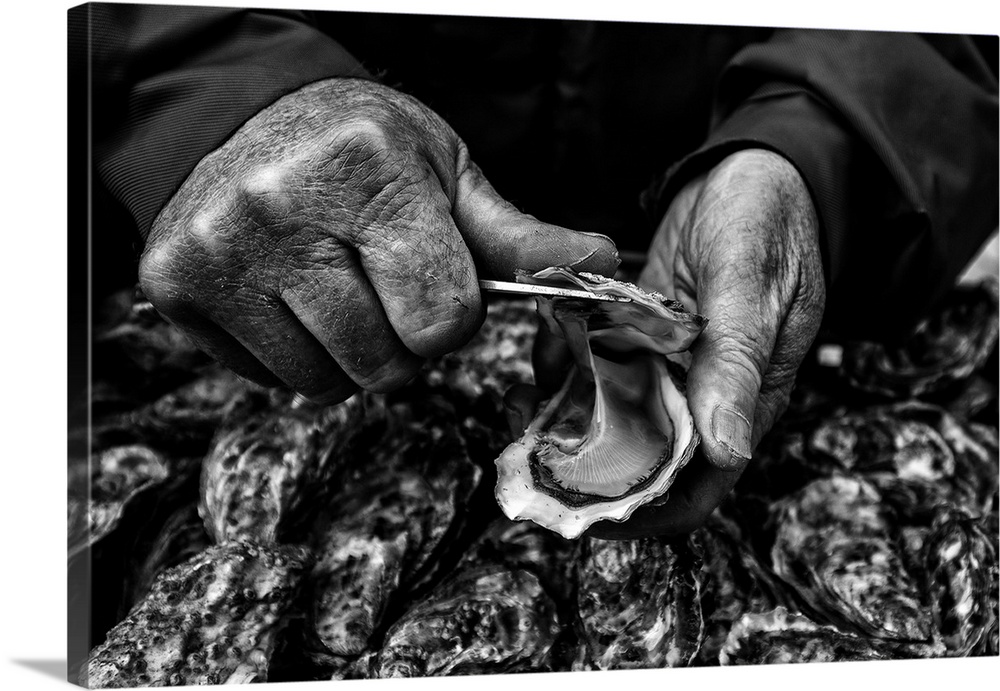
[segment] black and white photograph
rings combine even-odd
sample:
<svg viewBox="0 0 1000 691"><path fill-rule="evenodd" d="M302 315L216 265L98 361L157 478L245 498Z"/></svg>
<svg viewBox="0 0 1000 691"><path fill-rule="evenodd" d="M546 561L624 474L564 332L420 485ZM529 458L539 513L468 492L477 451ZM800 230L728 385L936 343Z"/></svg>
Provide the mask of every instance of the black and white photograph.
<svg viewBox="0 0 1000 691"><path fill-rule="evenodd" d="M661 670L664 685L675 669L707 668L861 662L867 669L909 660L1000 656L998 561L1000 255L997 34L765 25L547 16L344 9L332 1L320 7L89 3L66 10L68 295L67 679L89 689L558 673L552 684L623 670Z"/></svg>

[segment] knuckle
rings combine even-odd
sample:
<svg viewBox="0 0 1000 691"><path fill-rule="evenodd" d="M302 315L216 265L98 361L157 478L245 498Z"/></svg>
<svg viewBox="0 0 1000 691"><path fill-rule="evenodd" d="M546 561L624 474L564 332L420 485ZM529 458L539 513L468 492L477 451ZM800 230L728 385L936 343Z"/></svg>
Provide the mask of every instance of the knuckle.
<svg viewBox="0 0 1000 691"><path fill-rule="evenodd" d="M267 227L279 225L287 219L294 211L294 199L292 193L292 186L289 181L290 171L285 167L278 165L266 165L258 168L241 179L237 186L237 197L241 211L245 214L247 221L257 226Z"/></svg>
<svg viewBox="0 0 1000 691"><path fill-rule="evenodd" d="M187 259L183 250L177 247L175 242L167 241L148 247L141 257L138 269L139 284L146 298L160 311L168 314L178 311L190 303L190 293L185 290L183 277L186 272Z"/></svg>

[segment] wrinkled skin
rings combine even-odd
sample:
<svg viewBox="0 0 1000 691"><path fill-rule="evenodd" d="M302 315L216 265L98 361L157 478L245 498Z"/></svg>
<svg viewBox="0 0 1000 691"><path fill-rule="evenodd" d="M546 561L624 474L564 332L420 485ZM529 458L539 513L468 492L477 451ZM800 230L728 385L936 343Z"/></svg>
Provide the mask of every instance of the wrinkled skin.
<svg viewBox="0 0 1000 691"><path fill-rule="evenodd" d="M377 83L356 79L333 79L316 82L285 96L253 117L224 144L201 161L153 223L140 264L140 283L151 303L198 346L236 372L266 386L284 385L319 403L343 401L358 388L388 392L411 380L424 360L458 348L474 334L485 317L477 278L513 279L514 268L538 269L565 263L597 273L614 273L618 254L609 239L552 226L520 213L493 190L454 131L438 116L416 100Z"/></svg>
<svg viewBox="0 0 1000 691"><path fill-rule="evenodd" d="M757 444L787 406L797 370L818 332L825 302L824 277L818 237L818 219L806 186L795 168L782 157L769 151L749 149L731 154L708 173L691 181L676 195L658 229L638 284L682 302L687 308L708 318L708 325L693 346L687 381L689 404L702 439L701 452L677 478L668 501L659 506L640 508L626 523L599 522L588 531L590 536L616 539L689 532L703 523L735 484ZM535 353L535 375L542 388L554 390L565 368L566 344L541 331ZM518 422L529 420L544 392L520 386L509 393L507 401Z"/></svg>

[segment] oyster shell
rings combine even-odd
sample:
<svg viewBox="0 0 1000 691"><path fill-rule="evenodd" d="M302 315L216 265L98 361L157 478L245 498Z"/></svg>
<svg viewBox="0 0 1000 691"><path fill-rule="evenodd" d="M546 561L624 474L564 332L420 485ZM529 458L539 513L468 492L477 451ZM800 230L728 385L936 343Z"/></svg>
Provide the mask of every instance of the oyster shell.
<svg viewBox="0 0 1000 691"><path fill-rule="evenodd" d="M171 514L160 527L150 544L142 546L143 559L132 561L124 579L121 613L123 617L138 602L147 596L158 576L167 569L188 560L212 546L212 542L205 530L204 524L198 512L196 501L182 506Z"/></svg>
<svg viewBox="0 0 1000 691"><path fill-rule="evenodd" d="M768 612L747 614L737 621L720 652L721 665L746 665L902 659L941 655L941 645L899 644L872 638L864 638L843 632L832 626L818 624L802 614L791 613L781 606Z"/></svg>
<svg viewBox="0 0 1000 691"><path fill-rule="evenodd" d="M111 447L95 456L88 467L87 459L79 459L71 466L69 475L68 528L68 552L71 559L89 546L100 540L114 530L128 507L145 494L158 488L166 495L195 471L195 463L190 459L171 459L151 447L140 444Z"/></svg>
<svg viewBox="0 0 1000 691"><path fill-rule="evenodd" d="M270 547L244 542L231 542L211 548L180 565L164 572L157 580L148 596L108 633L106 640L94 649L81 676L81 683L91 688L124 688L142 686L266 682L268 663L278 632L309 562L309 552L301 546Z"/></svg>
<svg viewBox="0 0 1000 691"><path fill-rule="evenodd" d="M241 418L220 429L202 465L200 510L209 533L217 543L239 538L267 544L284 539L284 534L301 522L329 490L332 480L342 465L342 449L368 413L367 396L358 394L339 405L322 408L305 405L295 408L288 406L264 410L256 415Z"/></svg>
<svg viewBox="0 0 1000 691"><path fill-rule="evenodd" d="M389 631L385 643L371 662L371 676L378 678L431 676L537 671L544 662L560 630L555 607L536 576L528 571L487 564L461 570L408 611Z"/></svg>
<svg viewBox="0 0 1000 691"><path fill-rule="evenodd" d="M738 525L717 510L710 517L708 522L691 535L702 556L703 595L701 599L706 636L697 656L700 664L719 664L719 654L734 624L743 614L766 612L781 604L797 609L774 575L759 561Z"/></svg>
<svg viewBox="0 0 1000 691"><path fill-rule="evenodd" d="M586 538L582 545L583 557L578 561L577 582L577 604L581 643L576 669L600 669L605 670L689 666L696 658L705 635L701 599L705 588L701 557L694 543L687 540L670 541L656 538L626 541L608 541Z"/></svg>
<svg viewBox="0 0 1000 691"><path fill-rule="evenodd" d="M950 656L965 656L984 653L989 645L988 635L991 628L996 626L997 578L998 578L996 536L990 536L979 522L959 511L943 511L936 519L931 532L924 544L923 553L927 571L927 591L931 596L931 607L935 623Z"/></svg>
<svg viewBox="0 0 1000 691"><path fill-rule="evenodd" d="M269 395L265 390L240 378L228 370L217 365L207 369L201 376L134 410L95 420L92 431L92 449L97 450L116 445L142 443L173 452L193 455L205 453L211 440L224 420L228 418L238 418L269 403Z"/></svg>
<svg viewBox="0 0 1000 691"><path fill-rule="evenodd" d="M678 472L690 459L699 440L684 394L683 369L666 356L686 350L699 334L706 320L658 294L644 292L633 285L557 266L531 275L518 276L521 281L547 285L564 285L597 293L631 298L629 303L538 298L538 311L552 333L565 336L576 363L562 388L538 413L521 438L508 446L497 460L498 478L496 497L506 516L516 520L531 520L573 539L599 520L625 521L636 508L665 494Z"/></svg>
<svg viewBox="0 0 1000 691"><path fill-rule="evenodd" d="M997 280L988 280L976 285L955 287L946 297L944 304L918 326L914 334L900 347L887 347L877 343L854 343L845 350L841 372L850 384L863 391L895 398L919 397L940 391L955 382L966 378L981 367L996 346L998 335L998 286Z"/></svg>
<svg viewBox="0 0 1000 691"><path fill-rule="evenodd" d="M433 401L423 401L423 405L395 404L388 412L387 425L377 425L367 432L372 445L357 449L361 455L349 459L338 492L329 499L329 515L316 540L317 563L309 578L314 592L313 618L317 634L328 650L340 656L363 653L391 603L426 579L440 553L459 534L467 505L480 480L481 469L470 460L453 413L446 407L433 410Z"/></svg>
<svg viewBox="0 0 1000 691"><path fill-rule="evenodd" d="M814 481L775 507L777 529L771 554L775 572L797 592L812 609L842 629L877 638L917 641L927 641L932 637L933 623L921 600L918 584L905 569L893 540L880 495L872 485L858 478L834 477Z"/></svg>

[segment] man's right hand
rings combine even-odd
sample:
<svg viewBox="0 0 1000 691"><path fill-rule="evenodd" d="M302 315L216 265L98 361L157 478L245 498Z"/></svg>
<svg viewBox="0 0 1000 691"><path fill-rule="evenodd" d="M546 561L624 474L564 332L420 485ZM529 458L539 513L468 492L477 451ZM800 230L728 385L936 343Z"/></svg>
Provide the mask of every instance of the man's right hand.
<svg viewBox="0 0 1000 691"><path fill-rule="evenodd" d="M619 260L611 240L546 224L518 211L496 193L470 159L464 143L441 118L415 99L376 83L357 79L332 79L315 83L286 96L251 119L222 146L202 160L158 216L148 236L140 267L140 285L154 306L205 351L239 374L264 385L284 385L319 403L335 403L357 390L390 391L411 379L424 360L460 347L476 332L485 316L477 280L480 276L510 280L516 268L532 270L560 264L612 276Z"/></svg>

